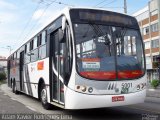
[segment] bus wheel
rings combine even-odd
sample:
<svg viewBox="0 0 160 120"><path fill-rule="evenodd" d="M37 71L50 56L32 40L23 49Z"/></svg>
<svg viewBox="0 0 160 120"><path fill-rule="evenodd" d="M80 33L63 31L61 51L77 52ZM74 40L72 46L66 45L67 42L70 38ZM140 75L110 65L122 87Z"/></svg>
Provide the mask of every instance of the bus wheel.
<svg viewBox="0 0 160 120"><path fill-rule="evenodd" d="M14 79L12 86L12 91L13 93L18 94L19 92L17 90L16 83Z"/></svg>
<svg viewBox="0 0 160 120"><path fill-rule="evenodd" d="M15 89L14 85L15 87L14 83L13 81L11 87L12 85L12 92L15 93Z"/></svg>
<svg viewBox="0 0 160 120"><path fill-rule="evenodd" d="M44 83L41 87L40 98L42 105L44 108L44 109L48 110L51 109L51 103L50 105L47 101L47 91L45 86Z"/></svg>

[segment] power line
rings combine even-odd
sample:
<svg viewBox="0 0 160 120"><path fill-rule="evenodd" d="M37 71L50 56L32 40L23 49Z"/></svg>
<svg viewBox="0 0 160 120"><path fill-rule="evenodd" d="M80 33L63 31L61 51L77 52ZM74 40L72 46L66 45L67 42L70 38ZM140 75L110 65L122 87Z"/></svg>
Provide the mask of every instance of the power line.
<svg viewBox="0 0 160 120"><path fill-rule="evenodd" d="M99 3L93 6L94 7L95 7L105 2L107 0L104 0Z"/></svg>
<svg viewBox="0 0 160 120"><path fill-rule="evenodd" d="M38 20L33 26L29 32L25 37L24 39L26 39L28 36L32 31L39 21L44 14L48 8L48 7L54 3L61 4L67 6L75 6L73 5L72 5L60 2L56 2L56 0L52 1L53 0L48 0L46 1L43 0L42 5L45 1L47 4L47 7L45 8L43 12L40 16ZM51 2L51 3L46 2L49 1Z"/></svg>
<svg viewBox="0 0 160 120"><path fill-rule="evenodd" d="M45 9L44 9L36 23L33 25L31 29L25 37L24 40L25 40L32 31L39 21L46 11L50 5L51 5L57 0L53 1L49 4L48 3Z"/></svg>
<svg viewBox="0 0 160 120"><path fill-rule="evenodd" d="M104 7L107 8L117 8L118 9L119 8L124 9L124 7Z"/></svg>
<svg viewBox="0 0 160 120"><path fill-rule="evenodd" d="M114 0L106 4L104 4L104 5L99 8L101 8L105 6L109 5L117 1L118 0Z"/></svg>
<svg viewBox="0 0 160 120"><path fill-rule="evenodd" d="M42 3L40 1L39 4L38 4L33 12L32 16L30 18L23 29L19 35L18 39L17 40L19 41L24 32L32 20L33 17L35 13L38 9L40 4Z"/></svg>
<svg viewBox="0 0 160 120"><path fill-rule="evenodd" d="M48 1L53 2L57 4L59 4L67 6L72 6L72 7L76 5L68 4L63 2L59 2L50 0L48 0L44 1L44 2Z"/></svg>
<svg viewBox="0 0 160 120"><path fill-rule="evenodd" d="M45 0L47 1L43 0L39 0L41 1L37 3L39 3L37 7L35 9L31 17L25 26L20 35L18 38L18 42L19 41L25 30L31 21L36 11L38 10L39 6L42 2L43 5L45 1L47 3L46 7L47 6L44 10L42 14L40 16L38 20L32 27L28 33L24 38L24 41L32 31L37 24L41 18L45 13L49 6L53 4L54 3L63 5L68 6L75 6L73 5L68 4L61 2L56 2L56 0ZM16 40L16 42L15 45L17 42ZM22 40L21 42L23 42ZM48 3L49 2L51 3Z"/></svg>

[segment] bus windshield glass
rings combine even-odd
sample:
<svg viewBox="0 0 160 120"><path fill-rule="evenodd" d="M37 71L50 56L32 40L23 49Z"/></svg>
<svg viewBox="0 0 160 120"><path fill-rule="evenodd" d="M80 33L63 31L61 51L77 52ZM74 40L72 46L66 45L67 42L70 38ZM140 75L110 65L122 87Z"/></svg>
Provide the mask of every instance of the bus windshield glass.
<svg viewBox="0 0 160 120"><path fill-rule="evenodd" d="M101 80L114 80L133 79L141 77L144 73L144 56L143 51L142 42L139 30L125 27L120 27L104 25L92 24L75 23L74 26L75 41L76 47L77 70L80 75L88 79Z"/></svg>

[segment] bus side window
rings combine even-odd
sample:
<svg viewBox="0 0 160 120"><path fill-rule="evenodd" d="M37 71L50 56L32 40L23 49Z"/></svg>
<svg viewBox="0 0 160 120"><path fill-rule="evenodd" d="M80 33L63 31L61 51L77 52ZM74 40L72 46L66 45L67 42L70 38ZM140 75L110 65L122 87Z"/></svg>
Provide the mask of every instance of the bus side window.
<svg viewBox="0 0 160 120"><path fill-rule="evenodd" d="M31 62L37 61L38 59L38 49L33 49L35 50L32 50L30 54L31 60Z"/></svg>
<svg viewBox="0 0 160 120"><path fill-rule="evenodd" d="M25 45L25 55L27 52L27 45Z"/></svg>
<svg viewBox="0 0 160 120"><path fill-rule="evenodd" d="M33 48L33 39L30 43L30 52Z"/></svg>
<svg viewBox="0 0 160 120"><path fill-rule="evenodd" d="M42 36L41 40L42 38L41 42L41 46L42 45L46 43L46 31L43 31L41 36Z"/></svg>
<svg viewBox="0 0 160 120"><path fill-rule="evenodd" d="M38 38L37 45L38 48L42 43L42 34L41 34L36 38Z"/></svg>
<svg viewBox="0 0 160 120"><path fill-rule="evenodd" d="M40 43L39 52L39 59L44 59L46 56L46 31L44 31L40 34L40 38L39 45Z"/></svg>
<svg viewBox="0 0 160 120"><path fill-rule="evenodd" d="M37 45L38 39L37 38L39 37L36 36L33 41L34 42L31 41L32 46L30 47L33 47L33 50L30 52L31 62L37 61L38 59L38 50Z"/></svg>
<svg viewBox="0 0 160 120"><path fill-rule="evenodd" d="M30 57L29 53L30 49L30 43L27 43L25 47L25 63L29 63L30 61Z"/></svg>
<svg viewBox="0 0 160 120"><path fill-rule="evenodd" d="M45 44L39 47L39 59L42 59L46 57L46 44Z"/></svg>
<svg viewBox="0 0 160 120"><path fill-rule="evenodd" d="M37 35L34 39L33 44L33 49L37 48Z"/></svg>

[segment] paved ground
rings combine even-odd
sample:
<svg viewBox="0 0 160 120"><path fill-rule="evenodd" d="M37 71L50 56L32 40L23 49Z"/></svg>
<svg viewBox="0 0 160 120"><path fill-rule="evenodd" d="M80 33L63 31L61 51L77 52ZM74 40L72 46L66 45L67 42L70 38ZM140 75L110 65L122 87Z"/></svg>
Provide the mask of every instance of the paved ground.
<svg viewBox="0 0 160 120"><path fill-rule="evenodd" d="M160 89L148 89L147 92L147 97L153 97L160 98Z"/></svg>
<svg viewBox="0 0 160 120"><path fill-rule="evenodd" d="M53 119L70 120L70 119L77 120L160 120L160 100L159 98L155 98L147 97L147 98L145 102L146 103L133 105L120 107L106 108L97 109L79 110L65 110L55 107L54 106L53 110L44 110L41 105L41 104L38 100L23 94L17 95L16 95L12 93L10 88L7 87L7 85L2 85L1 88L4 92L0 91L0 101L1 99L0 106L0 114L5 113L23 113L30 114L31 112L32 116L34 113L42 113L46 115L52 115L48 117L52 117Z"/></svg>
<svg viewBox="0 0 160 120"><path fill-rule="evenodd" d="M34 111L30 109L29 108L29 107L24 105L24 104L21 103L16 101L16 99L14 98L9 97L7 94L0 90L0 114L4 114L3 113L7 114L11 114L16 113L20 114L27 113L25 114L38 113Z"/></svg>
<svg viewBox="0 0 160 120"><path fill-rule="evenodd" d="M160 98L160 85L155 89L153 89L153 88L148 82L147 89L148 87L147 92L147 97L151 97Z"/></svg>

